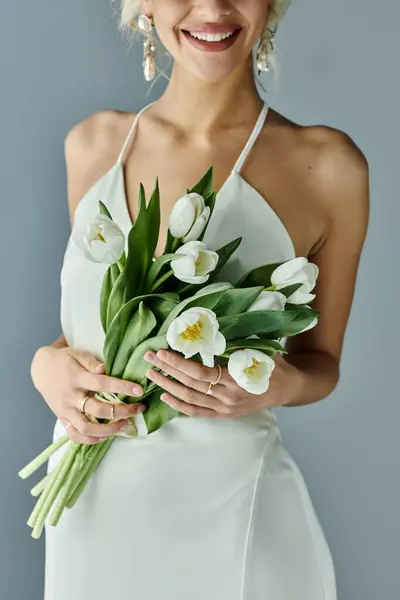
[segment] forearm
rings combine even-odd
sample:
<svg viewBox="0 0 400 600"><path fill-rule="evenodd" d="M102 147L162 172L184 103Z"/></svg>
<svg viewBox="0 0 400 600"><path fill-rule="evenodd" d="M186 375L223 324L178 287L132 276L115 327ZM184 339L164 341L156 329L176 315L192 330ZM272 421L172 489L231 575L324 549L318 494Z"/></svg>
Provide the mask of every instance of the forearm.
<svg viewBox="0 0 400 600"><path fill-rule="evenodd" d="M58 338L51 343L47 345L39 347L36 351L32 359L30 369L31 378L36 388L37 387L35 381L36 367L39 360L41 356L43 351L47 349L58 349L63 348L68 346L65 338L62 333Z"/></svg>
<svg viewBox="0 0 400 600"><path fill-rule="evenodd" d="M340 373L339 365L333 357L323 352L304 352L298 353L292 352L285 356L286 361L295 367L293 373L294 383L289 401L284 403L283 406L298 406L313 403L323 399L331 394L338 382Z"/></svg>

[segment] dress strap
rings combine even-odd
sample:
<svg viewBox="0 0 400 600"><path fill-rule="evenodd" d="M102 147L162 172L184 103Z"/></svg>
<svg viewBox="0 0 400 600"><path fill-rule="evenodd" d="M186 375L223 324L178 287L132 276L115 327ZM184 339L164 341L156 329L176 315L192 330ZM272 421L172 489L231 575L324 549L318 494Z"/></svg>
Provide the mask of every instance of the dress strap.
<svg viewBox="0 0 400 600"><path fill-rule="evenodd" d="M144 111L155 103L156 102L152 102L147 105L144 106L136 115L130 128L124 143L117 160L117 163L122 163L125 151L129 143L137 124L138 120L140 116Z"/></svg>
<svg viewBox="0 0 400 600"><path fill-rule="evenodd" d="M245 161L257 138L262 129L268 112L269 106L266 99L262 108L253 130L237 161L233 168L233 171L240 172L241 169Z"/></svg>

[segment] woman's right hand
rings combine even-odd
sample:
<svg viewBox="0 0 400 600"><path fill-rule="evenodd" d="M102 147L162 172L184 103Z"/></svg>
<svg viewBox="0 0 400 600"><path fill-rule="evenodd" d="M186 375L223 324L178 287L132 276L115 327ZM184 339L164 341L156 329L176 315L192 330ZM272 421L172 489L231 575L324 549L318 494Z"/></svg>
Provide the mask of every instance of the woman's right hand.
<svg viewBox="0 0 400 600"><path fill-rule="evenodd" d="M127 419L142 412L146 407L139 403L129 404L115 404L114 422L106 424L94 423L90 421L78 410L78 400L84 395L93 392L100 392L119 393L132 396L142 396L143 388L138 384L106 375L104 371L104 364L98 361L96 357L90 353L82 350L77 350L70 347L43 346L37 350L31 364L31 377L36 388L53 412L65 426L70 425L67 430L68 436L74 441L84 444L95 444L117 433L127 425ZM99 418L110 419L110 405L100 401L91 396L85 403L85 413Z"/></svg>

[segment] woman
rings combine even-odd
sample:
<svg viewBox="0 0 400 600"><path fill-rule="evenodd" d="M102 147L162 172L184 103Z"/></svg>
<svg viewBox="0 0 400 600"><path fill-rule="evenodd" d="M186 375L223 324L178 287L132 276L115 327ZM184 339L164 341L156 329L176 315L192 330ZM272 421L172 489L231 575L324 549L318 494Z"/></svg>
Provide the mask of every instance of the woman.
<svg viewBox="0 0 400 600"><path fill-rule="evenodd" d="M341 351L368 220L368 165L363 155L346 133L324 126L299 126L270 108L258 96L251 58L252 47L259 43L258 60L261 71L267 69L272 56L271 34L288 4L283 0L144 0L142 4L124 0L122 14L123 26L138 22L153 36L153 24L162 43L174 58L172 77L162 97L135 115L109 110L97 112L71 129L65 143L71 224L91 219L101 198L126 234L134 221L139 182L150 192L158 175L162 197L162 225L158 255L163 251L169 213L176 199L213 164L218 201L204 241L213 249L241 234L244 239L229 273L234 276L256 265L306 256L320 268L314 306L321 314L318 325L287 341L288 356L278 356L268 392L260 396L246 394L224 370L212 396L204 394L216 377L215 368L206 368L171 351L147 355L148 362L175 376L173 382L149 367L148 377L166 389L163 401L192 418L176 418L155 433L132 440L117 438L74 509L65 512L57 528L46 527L46 600L96 600L137 598L141 600L330 600L336 599L335 573L331 554L300 470L283 446L273 407L306 405L329 396L338 382ZM31 365L34 384L58 418L53 436L64 435L64 426L72 440L95 445L125 426L127 418L145 406L116 406L117 424L91 424L76 406L83 393L101 391L141 395L141 386L106 376L102 364L102 333L98 312L98 297L105 266L88 265L69 239L61 274L61 318L63 334L57 341L38 350ZM110 408L91 397L86 404L85 413L107 418ZM154 67L152 43L145 40L145 77L151 79ZM59 458L61 450L51 458L50 469Z"/></svg>

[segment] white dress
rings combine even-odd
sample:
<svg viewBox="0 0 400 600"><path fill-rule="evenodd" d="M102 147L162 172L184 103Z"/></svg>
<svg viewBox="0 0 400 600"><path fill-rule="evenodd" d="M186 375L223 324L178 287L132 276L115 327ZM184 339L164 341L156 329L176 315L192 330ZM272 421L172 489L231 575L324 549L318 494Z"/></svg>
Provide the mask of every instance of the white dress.
<svg viewBox="0 0 400 600"><path fill-rule="evenodd" d="M118 438L112 445L86 489L73 509L65 511L56 528L46 525L45 600L336 600L335 570L329 548L300 470L284 447L274 411L267 408L243 417L224 420L205 418L176 418L154 433L147 436L142 415L136 418L142 435L134 439ZM229 177L218 194L215 210L205 238L208 246L214 250L241 234L243 241L231 265L225 272L228 280L259 264L288 260L295 256L294 246L285 226L269 204L240 174L240 170L264 123L269 107L265 103L252 133ZM87 262L69 238L61 273L61 325L69 346L88 350L101 359L104 336L99 317L99 292L106 266ZM116 164L96 182L81 200L76 210L74 223L89 222L97 212L99 198L105 203L125 234L132 226L124 192L123 157L141 112L135 118ZM61 421L56 420L54 440L65 433ZM61 448L50 460L51 469L65 448Z"/></svg>

